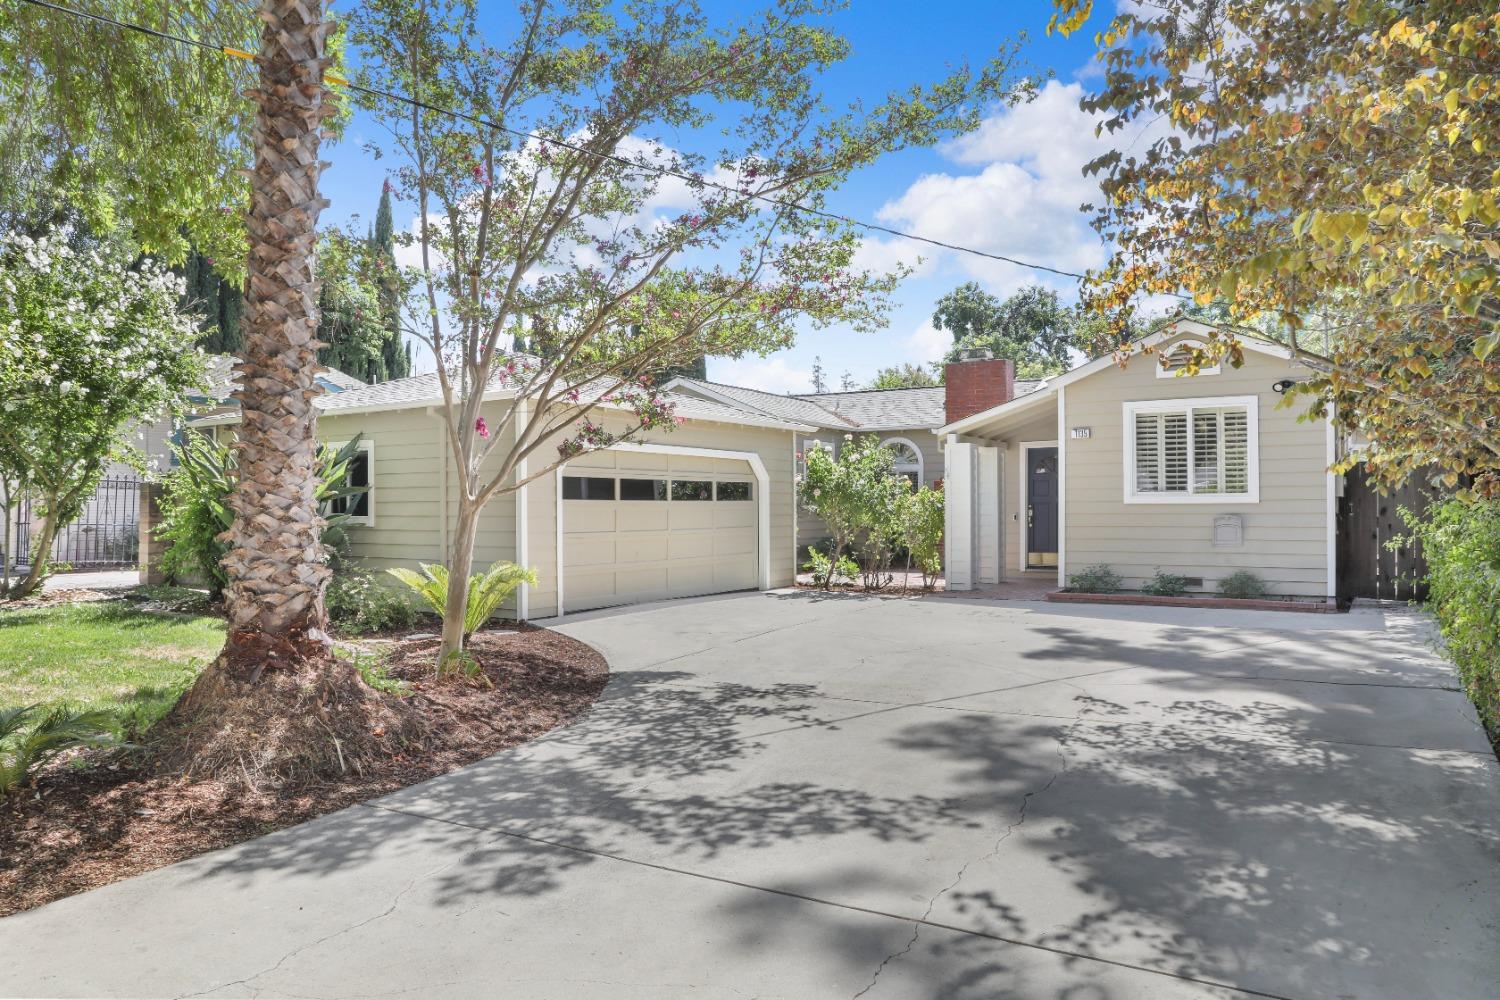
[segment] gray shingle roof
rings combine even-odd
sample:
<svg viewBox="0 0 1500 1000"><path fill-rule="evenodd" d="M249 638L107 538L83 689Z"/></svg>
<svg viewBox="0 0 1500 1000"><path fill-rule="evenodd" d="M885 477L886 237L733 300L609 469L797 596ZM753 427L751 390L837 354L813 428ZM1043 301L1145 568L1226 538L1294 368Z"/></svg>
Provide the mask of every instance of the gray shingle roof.
<svg viewBox="0 0 1500 1000"><path fill-rule="evenodd" d="M427 373L320 396L313 403L320 412L332 415L341 412L390 410L440 404L442 395L437 373ZM781 428L791 430L823 424L784 419L749 408L743 409L688 393L668 393L677 415L690 419ZM200 426L236 422L239 414L232 412L198 420ZM595 394L603 391L613 381L596 385ZM586 386L582 393L587 399L591 391ZM504 378L497 380L499 389L504 387Z"/></svg>
<svg viewBox="0 0 1500 1000"><path fill-rule="evenodd" d="M217 400L227 400L235 387L233 368L236 360L232 355L212 354L207 357L207 372L211 395ZM317 377L343 391L364 388L366 383L337 369L329 368Z"/></svg>
<svg viewBox="0 0 1500 1000"><path fill-rule="evenodd" d="M679 380L680 385L779 417L826 428L876 430L939 427L946 423L944 386L933 387L853 391L794 395L782 395L726 384L685 378ZM1044 383L1040 380L1019 380L1014 384L1017 397L1036 391Z"/></svg>

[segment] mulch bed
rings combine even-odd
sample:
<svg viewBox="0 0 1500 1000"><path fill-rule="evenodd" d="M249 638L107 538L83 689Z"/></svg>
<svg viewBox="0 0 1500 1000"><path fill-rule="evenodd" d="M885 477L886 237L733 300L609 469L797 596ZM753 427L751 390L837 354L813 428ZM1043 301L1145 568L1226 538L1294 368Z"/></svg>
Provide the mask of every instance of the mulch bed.
<svg viewBox="0 0 1500 1000"><path fill-rule="evenodd" d="M148 775L121 761L80 769L72 762L55 763L35 784L0 804L0 917L277 830L452 770L541 735L584 714L603 690L609 668L601 655L583 643L552 631L523 625L476 634L469 647L493 687L475 681L433 680L436 639L398 642L386 665L389 676L411 684L410 701L421 709L431 726L431 741L420 753L389 758L373 771L335 782L278 791L232 792L212 781L188 783L176 778Z"/></svg>

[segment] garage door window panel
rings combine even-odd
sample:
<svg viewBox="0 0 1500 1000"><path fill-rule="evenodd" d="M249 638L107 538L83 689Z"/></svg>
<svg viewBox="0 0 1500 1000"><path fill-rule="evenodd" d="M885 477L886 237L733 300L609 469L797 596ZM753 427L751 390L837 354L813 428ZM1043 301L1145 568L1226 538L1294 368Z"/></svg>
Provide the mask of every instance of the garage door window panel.
<svg viewBox="0 0 1500 1000"><path fill-rule="evenodd" d="M619 482L619 499L623 501L665 501L667 497L667 481L663 479L646 479L622 478Z"/></svg>
<svg viewBox="0 0 1500 1000"><path fill-rule="evenodd" d="M746 502L754 499L752 484L748 482L729 482L721 481L716 483L715 492L716 501L727 502Z"/></svg>
<svg viewBox="0 0 1500 1000"><path fill-rule="evenodd" d="M707 480L679 480L673 479L671 490L671 500L676 501L711 501L713 497L714 482Z"/></svg>
<svg viewBox="0 0 1500 1000"><path fill-rule="evenodd" d="M563 480L563 499L568 500L603 500L612 501L616 499L615 490L615 482L614 478L567 476Z"/></svg>

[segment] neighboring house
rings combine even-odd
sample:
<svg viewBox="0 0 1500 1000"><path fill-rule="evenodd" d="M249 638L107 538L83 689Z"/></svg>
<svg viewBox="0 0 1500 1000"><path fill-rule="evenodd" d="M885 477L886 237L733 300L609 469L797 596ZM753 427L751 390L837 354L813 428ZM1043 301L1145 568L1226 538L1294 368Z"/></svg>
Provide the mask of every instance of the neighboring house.
<svg viewBox="0 0 1500 1000"><path fill-rule="evenodd" d="M100 485L84 505L79 517L63 529L52 546L52 559L78 567L131 566L137 562L141 474L133 465L116 461L107 463ZM169 471L176 461L171 445L182 441L183 429L166 416L152 422L143 422L131 431L132 443L144 453L148 471L157 474ZM190 398L191 408L198 417L237 412L237 403L230 397L235 387L232 356L210 354L207 358L208 393ZM9 541L0 537L0 556L12 558L13 564L24 564L29 555L33 517L29 503L19 505ZM364 383L340 371L329 369L318 376L318 382L329 394L364 387Z"/></svg>
<svg viewBox="0 0 1500 1000"><path fill-rule="evenodd" d="M948 422L946 386L785 395L689 378L677 378L665 388L773 417L809 425L815 429L798 437L799 455L817 441L837 454L847 435L875 435L895 454L896 470L918 485L931 487L943 481L944 465L938 429ZM1002 391L1020 395L1036 390L1042 383L1031 381L1001 383L1002 370L993 364L963 369L965 375L974 375L963 382L960 391L973 394L977 409L1000 401ZM797 543L800 551L826 537L827 531L822 519L806 510L799 510Z"/></svg>
<svg viewBox="0 0 1500 1000"><path fill-rule="evenodd" d="M526 619L650 600L792 585L795 574L794 453L799 435L814 431L814 426L681 393L672 393L680 425L643 434L640 441L586 454L512 492L495 497L483 511L475 555L477 568L505 559L536 569L540 584L522 588L511 610ZM436 375L426 374L318 398L318 437L343 443L360 434L365 459L353 468L353 481L370 489L349 506L352 553L373 569L445 561L456 516L458 478L440 409L441 394ZM515 393L503 387L489 391L482 414L496 428ZM616 406L602 405L592 418L608 428L625 429L631 417ZM230 428L239 415L228 412L195 421L194 428ZM508 425L495 443L495 462L507 451ZM546 444L532 460L532 468L557 456Z"/></svg>
<svg viewBox="0 0 1500 1000"><path fill-rule="evenodd" d="M1255 572L1275 595L1330 597L1336 593L1335 520L1339 479L1328 471L1335 458L1335 433L1330 419L1300 420L1306 406L1279 406L1287 384L1312 375L1279 344L1243 338L1244 364L1179 374L1182 347L1213 332L1203 324L1181 320L1140 343L1161 353L1135 357L1123 368L1111 357L1095 359L1025 394L1015 393L989 406L950 405L949 421L938 430L945 442L947 507L946 560L948 588L958 590L1042 572L1064 586L1070 575L1092 564L1107 563L1135 589L1159 570L1190 578L1190 591L1213 591L1219 579L1239 569ZM967 363L948 367L949 388L963 384ZM1161 355L1174 365L1164 371Z"/></svg>

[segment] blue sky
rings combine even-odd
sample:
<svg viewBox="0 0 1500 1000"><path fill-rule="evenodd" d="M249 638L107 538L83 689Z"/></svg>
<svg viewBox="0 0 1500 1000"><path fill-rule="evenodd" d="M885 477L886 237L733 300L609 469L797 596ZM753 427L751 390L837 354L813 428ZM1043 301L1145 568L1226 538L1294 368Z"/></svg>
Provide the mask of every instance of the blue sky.
<svg viewBox="0 0 1500 1000"><path fill-rule="evenodd" d="M1036 74L1053 74L1035 102L1012 109L994 108L976 133L936 149L907 151L860 172L829 200L832 210L954 243L1076 271L1102 262L1103 249L1077 207L1098 189L1079 170L1100 149L1089 118L1076 108L1087 82L1092 55L1092 25L1069 40L1045 35L1051 4L1035 0L998 3L975 0L855 0L833 23L852 43L852 57L826 74L823 83L830 104L840 105L859 98L876 103L893 87L941 78L954 64L983 62L1006 41L1025 33L1021 67ZM1070 300L1077 294L1072 281L885 237L871 237L862 253L869 263L924 260L895 293L890 327L872 334L837 328L803 333L794 347L767 358L709 359L710 378L779 392L808 391L813 360L819 357L835 388L846 370L861 385L887 365L933 361L947 346L947 336L930 328L933 302L957 284L973 279L1000 296L1031 282L1049 284ZM386 167L360 148L372 125L356 117L341 142L325 148L324 194L333 202L322 218L327 225L372 219ZM416 214L411 204L397 204L394 219L398 230L408 227Z"/></svg>

